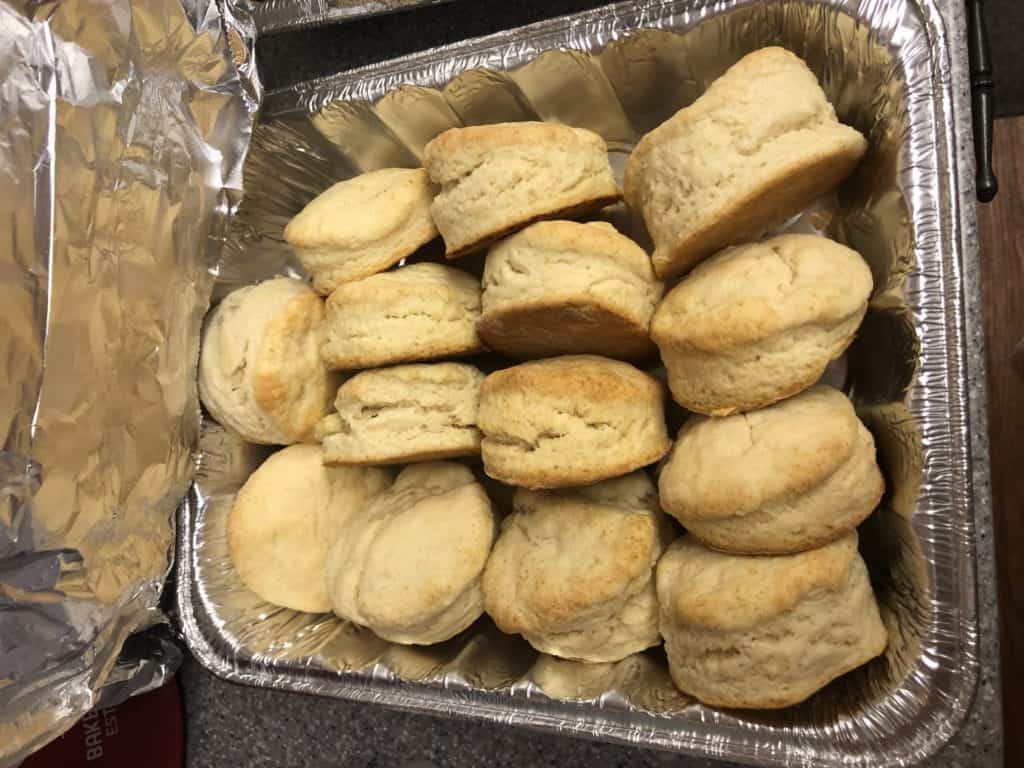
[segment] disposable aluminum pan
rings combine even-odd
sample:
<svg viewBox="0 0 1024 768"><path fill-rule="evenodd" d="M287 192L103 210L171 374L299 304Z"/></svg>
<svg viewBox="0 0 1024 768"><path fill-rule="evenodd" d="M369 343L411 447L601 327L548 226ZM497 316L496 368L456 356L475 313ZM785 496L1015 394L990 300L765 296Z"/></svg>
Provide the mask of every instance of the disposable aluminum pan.
<svg viewBox="0 0 1024 768"><path fill-rule="evenodd" d="M450 125L542 118L587 127L603 135L619 161L643 134L692 100L742 54L765 45L782 44L807 59L843 120L864 132L871 145L865 162L840 190L786 226L828 233L856 247L871 265L876 286L868 316L837 375L875 435L888 490L882 506L861 528L861 546L890 636L886 655L836 681L803 705L778 712L721 711L701 706L673 688L659 648L613 664L581 664L538 655L521 638L503 635L485 618L448 643L423 648L394 646L331 616L300 614L268 605L244 588L227 557L224 528L233 493L266 452L240 443L215 425L205 425L200 473L180 513L178 601L187 642L202 663L226 679L443 715L470 717L583 736L769 765L908 765L933 753L953 735L969 707L977 675L973 522L965 382L963 279L961 271L957 172L953 159L949 52L940 16L932 0L831 0L817 2L681 1L656 4L621 4L419 54L268 94L245 169L245 200L228 234L219 291L278 273L301 274L282 240L283 225L312 197L338 179L381 166L417 165L425 142Z"/></svg>

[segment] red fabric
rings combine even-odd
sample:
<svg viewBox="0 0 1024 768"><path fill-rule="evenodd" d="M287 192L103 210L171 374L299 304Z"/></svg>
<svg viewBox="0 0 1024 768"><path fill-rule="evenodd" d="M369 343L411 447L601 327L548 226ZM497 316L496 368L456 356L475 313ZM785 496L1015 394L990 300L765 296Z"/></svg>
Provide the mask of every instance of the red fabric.
<svg viewBox="0 0 1024 768"><path fill-rule="evenodd" d="M131 698L117 707L91 711L69 731L23 762L22 768L138 768L181 768L184 764L184 738L181 702L176 680L152 692Z"/></svg>

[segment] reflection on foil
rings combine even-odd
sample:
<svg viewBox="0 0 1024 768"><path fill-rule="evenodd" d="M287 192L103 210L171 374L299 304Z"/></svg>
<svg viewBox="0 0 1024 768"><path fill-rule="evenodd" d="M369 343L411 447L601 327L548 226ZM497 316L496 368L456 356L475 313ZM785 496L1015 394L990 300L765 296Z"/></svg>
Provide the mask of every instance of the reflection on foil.
<svg viewBox="0 0 1024 768"><path fill-rule="evenodd" d="M98 701L110 702L159 683L175 669L179 657L174 650L118 656L131 633L163 620L157 606L173 543L174 511L193 474L199 419L194 379L200 321L209 299L225 214L237 205L253 113L261 97L252 54L253 28L247 7L197 0L66 0L58 4L0 3L0 107L5 131L0 141L0 209L4 246L0 253L0 352L5 378L0 401L0 764L11 764L63 731ZM101 688L110 677L117 688Z"/></svg>
<svg viewBox="0 0 1024 768"><path fill-rule="evenodd" d="M449 2L451 0L253 0L253 13L259 33L290 30L321 24L347 21Z"/></svg>
<svg viewBox="0 0 1024 768"><path fill-rule="evenodd" d="M840 115L870 138L869 155L850 181L786 226L805 231L824 231L855 246L868 259L876 284L867 320L846 361L846 384L876 438L889 489L881 508L861 527L862 548L892 641L885 655L831 685L801 706L774 713L727 712L700 707L673 688L658 649L607 666L566 662L539 655L520 638L502 635L486 618L446 643L427 648L396 647L331 616L302 614L270 606L243 588L227 556L223 530L233 494L260 457L211 424L203 431L203 465L180 516L178 605L189 646L204 664L230 680L446 714L460 715L763 764L909 764L933 752L951 736L970 703L977 666L972 524L963 355L963 311L949 94L949 55L938 14L930 0L715 0L679 0L617 5L453 45L269 93L244 171L245 199L227 234L221 285L247 283L279 272L301 274L282 238L283 227L309 200L336 180L385 165L418 165L424 143L449 126L533 118L592 127L620 152L697 95L741 55L768 44L783 44L808 60Z"/></svg>

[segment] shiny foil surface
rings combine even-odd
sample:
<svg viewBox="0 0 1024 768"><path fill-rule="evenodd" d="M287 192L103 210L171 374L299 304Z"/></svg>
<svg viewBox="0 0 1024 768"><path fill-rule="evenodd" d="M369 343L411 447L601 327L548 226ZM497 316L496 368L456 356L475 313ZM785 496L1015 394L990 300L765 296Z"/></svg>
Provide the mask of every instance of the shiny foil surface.
<svg viewBox="0 0 1024 768"><path fill-rule="evenodd" d="M64 731L97 702L107 705L163 682L181 660L178 648L161 640L137 642L120 657L124 641L139 629L164 621L157 602L173 555L175 510L193 477L200 422L195 380L200 322L209 300L226 215L238 202L253 113L261 98L253 57L254 27L247 8L210 0L64 0L59 3L0 2L0 324L0 359L5 376L0 401L0 765L10 765Z"/></svg>
<svg viewBox="0 0 1024 768"><path fill-rule="evenodd" d="M396 12L426 6L443 4L451 0L252 0L254 20L260 33L297 29L327 23L335 23Z"/></svg>
<svg viewBox="0 0 1024 768"><path fill-rule="evenodd" d="M309 200L336 180L384 166L418 166L425 143L449 126L540 119L587 127L606 137L616 169L640 136L692 101L741 55L766 45L781 44L805 58L843 120L866 134L871 148L858 170L837 191L782 228L827 233L857 248L871 265L876 287L862 330L844 360L828 374L850 393L875 436L888 489L882 505L861 528L861 546L890 636L887 653L795 707L777 712L722 711L701 706L672 687L662 650L654 649L614 664L586 664L543 657L520 638L499 633L486 617L452 640L432 647L395 646L329 615L306 615L268 605L242 586L226 552L225 522L234 494L267 451L244 444L212 423L203 426L201 467L179 517L178 607L189 647L206 666L230 680L272 687L770 765L910 765L937 751L952 735L969 708L977 673L973 522L965 389L963 286L959 248L958 172L953 159L949 54L940 17L931 0L677 0L663 3L626 3L405 57L268 94L244 170L245 200L228 229L218 292L278 273L302 274L282 238L283 227ZM610 211L631 235L644 237L622 208ZM508 497L496 483L491 489L499 509Z"/></svg>

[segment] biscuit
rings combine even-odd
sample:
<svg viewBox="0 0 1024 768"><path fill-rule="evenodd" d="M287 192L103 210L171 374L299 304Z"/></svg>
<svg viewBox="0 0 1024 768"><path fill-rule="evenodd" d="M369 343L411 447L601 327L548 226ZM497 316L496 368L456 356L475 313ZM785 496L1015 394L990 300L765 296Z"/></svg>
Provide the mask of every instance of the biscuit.
<svg viewBox="0 0 1024 768"><path fill-rule="evenodd" d="M333 291L326 303L326 341L322 353L328 366L335 369L359 369L413 361L476 353L485 349L475 329L481 310L481 287L475 277L452 267L433 263L418 263L342 285Z"/></svg>
<svg viewBox="0 0 1024 768"><path fill-rule="evenodd" d="M656 575L661 634L664 638L671 677L679 689L708 705L717 707L775 709L797 704L836 678L880 655L887 645L887 637L864 563L857 550L857 535L856 531L819 549L793 555L750 557L719 553L704 547L692 535L675 540L660 560Z"/></svg>
<svg viewBox="0 0 1024 768"><path fill-rule="evenodd" d="M839 122L815 76L801 59L780 47L767 47L745 56L718 79L698 99L642 138L627 162L623 191L630 207L642 215L655 245L653 260L655 272L663 278L684 273L701 260L728 245L755 237L803 209L815 198L831 189L852 171L866 151L867 142L859 132Z"/></svg>
<svg viewBox="0 0 1024 768"><path fill-rule="evenodd" d="M295 610L314 613L329 612L331 605L324 578L328 550L334 545L347 519L359 513L370 499L387 488L393 479L390 471L378 468L323 466L321 447L314 445L292 445L270 456L248 479L234 500L227 522L227 540L230 559L244 584L267 602Z"/></svg>
<svg viewBox="0 0 1024 768"><path fill-rule="evenodd" d="M595 210L620 198L608 158L606 142L594 132L555 123L520 122L447 129L424 147L423 161L431 180L441 187L431 206L432 217L445 242L447 258L454 259L479 249L501 237L542 218L569 217Z"/></svg>
<svg viewBox="0 0 1024 768"><path fill-rule="evenodd" d="M335 614L368 629L384 639L403 644L427 644L445 641L469 626L483 613L480 579L494 539L496 526L493 511L486 494L467 467L448 462L419 464L402 470L391 488L375 497L359 514L350 518L329 554L326 568L328 589Z"/></svg>
<svg viewBox="0 0 1024 768"><path fill-rule="evenodd" d="M855 251L821 236L792 234L775 237L762 242L730 248L702 263L664 298L652 318L651 333L667 369L669 387L676 402L689 410L708 415L723 415L760 408L806 389L820 378L829 362L839 357L851 343L864 316L872 288L872 276L866 263Z"/></svg>
<svg viewBox="0 0 1024 768"><path fill-rule="evenodd" d="M649 336L650 317L663 292L663 285L655 279L648 255L637 244L617 232L611 224L600 222L584 224L566 221L538 222L493 246L487 256L483 279L483 313L477 330L492 349L522 359L568 354L599 354L617 358L640 359L652 354L654 348Z"/></svg>
<svg viewBox="0 0 1024 768"><path fill-rule="evenodd" d="M659 509L655 488L645 473L637 472L590 486L559 491L517 490L514 501L515 512L505 520L482 579L485 610L503 632L522 634L538 651L565 658L596 662L615 661L660 643L653 567L672 537L671 525Z"/></svg>
<svg viewBox="0 0 1024 768"><path fill-rule="evenodd" d="M323 441L325 462L347 464L391 464L480 454L481 434L477 427L479 396L483 374L473 366L455 363L433 363L404 365L361 372L349 379L339 388L335 402L336 412L317 424L316 436Z"/></svg>
<svg viewBox="0 0 1024 768"><path fill-rule="evenodd" d="M761 410L719 418L692 416L680 431L659 479L660 500L666 512L709 546L727 552L753 554L785 554L819 547L854 530L876 507L884 491L884 481L876 460L874 438L856 416L852 403L840 392L827 386L817 386L801 394Z"/></svg>
<svg viewBox="0 0 1024 768"><path fill-rule="evenodd" d="M429 211L434 191L427 173L422 169L390 168L369 172L335 184L313 200L288 223L283 234L305 270L312 276L314 289L326 295L342 284L380 272L395 264L439 235Z"/></svg>
<svg viewBox="0 0 1024 768"><path fill-rule="evenodd" d="M212 417L219 423L250 442L268 444L287 444L309 439L316 422L328 412L331 397L337 386L337 377L329 372L321 360L324 308L322 299L303 282L295 279L281 277L239 289L226 296L209 316L203 334L198 377L200 398Z"/></svg>
<svg viewBox="0 0 1024 768"><path fill-rule="evenodd" d="M559 357L525 363L490 374L481 386L478 424L485 437L481 445L485 472L496 480L528 488L556 488L593 483L627 473L660 459L670 447L664 417L664 386L655 379L624 362L596 356L583 355Z"/></svg>

